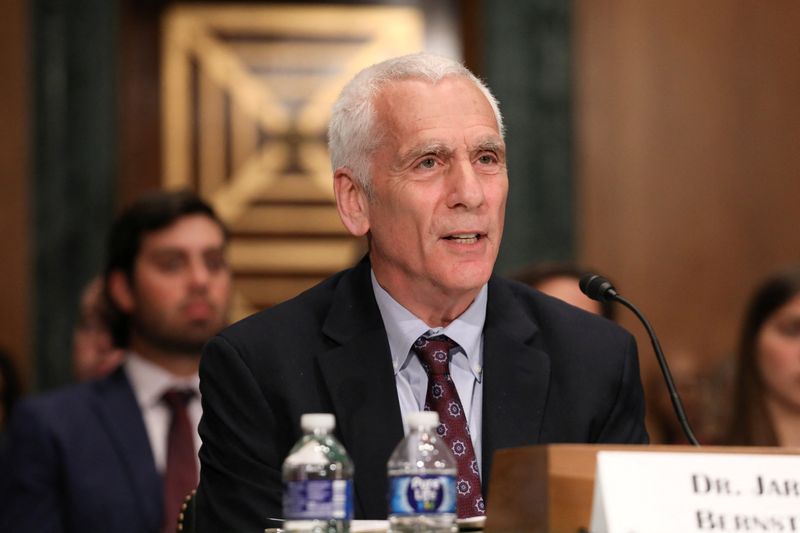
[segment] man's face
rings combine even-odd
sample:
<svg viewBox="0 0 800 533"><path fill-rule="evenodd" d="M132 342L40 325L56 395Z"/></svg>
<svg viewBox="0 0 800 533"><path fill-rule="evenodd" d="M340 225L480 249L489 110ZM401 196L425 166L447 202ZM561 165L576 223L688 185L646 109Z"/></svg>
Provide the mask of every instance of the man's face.
<svg viewBox="0 0 800 533"><path fill-rule="evenodd" d="M204 343L226 325L229 305L231 278L224 252L225 242L222 230L213 220L202 214L184 216L164 229L148 234L143 238L138 256L135 261L130 288L132 298L131 317L132 339L137 337L146 343L166 352L199 353Z"/></svg>
<svg viewBox="0 0 800 533"><path fill-rule="evenodd" d="M408 80L389 85L375 98L378 126L384 135L380 148L373 155L371 168L374 196L368 206L368 220L371 237L370 257L379 282L399 300L421 301L429 298L473 296L490 276L500 246L508 186L504 143L498 130L496 118L485 96L469 81L459 77L448 77L433 85L425 81Z"/></svg>

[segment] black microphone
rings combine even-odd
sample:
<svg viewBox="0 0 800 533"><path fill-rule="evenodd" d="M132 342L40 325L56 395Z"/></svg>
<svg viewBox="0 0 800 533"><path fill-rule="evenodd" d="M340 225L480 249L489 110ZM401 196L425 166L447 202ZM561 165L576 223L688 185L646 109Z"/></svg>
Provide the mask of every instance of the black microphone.
<svg viewBox="0 0 800 533"><path fill-rule="evenodd" d="M617 301L632 311L643 324L649 336L657 359L667 386L676 416L687 439L692 445L700 446L689 424L681 401L666 360L654 330L643 314L629 301L620 295L609 281L601 276L589 273L583 276L579 283L580 290L591 299L603 302L608 301Z"/></svg>

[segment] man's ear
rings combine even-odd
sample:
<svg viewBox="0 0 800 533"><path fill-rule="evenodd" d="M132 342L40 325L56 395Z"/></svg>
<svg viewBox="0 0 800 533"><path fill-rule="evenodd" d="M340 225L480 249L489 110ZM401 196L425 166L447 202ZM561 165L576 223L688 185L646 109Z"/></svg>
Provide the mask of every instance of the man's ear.
<svg viewBox="0 0 800 533"><path fill-rule="evenodd" d="M122 270L114 270L108 276L107 281L109 294L111 299L118 308L125 313L131 314L135 306L135 301L128 277Z"/></svg>
<svg viewBox="0 0 800 533"><path fill-rule="evenodd" d="M334 174L334 191L338 212L343 223L350 233L358 237L365 235L370 228L369 215L369 203L366 194L356 180L351 170L345 166L336 170Z"/></svg>

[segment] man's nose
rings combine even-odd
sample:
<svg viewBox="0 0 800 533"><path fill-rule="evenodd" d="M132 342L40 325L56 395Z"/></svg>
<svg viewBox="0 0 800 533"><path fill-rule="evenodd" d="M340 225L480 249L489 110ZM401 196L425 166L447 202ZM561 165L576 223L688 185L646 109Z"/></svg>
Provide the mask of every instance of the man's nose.
<svg viewBox="0 0 800 533"><path fill-rule="evenodd" d="M469 209L473 209L479 207L484 203L485 199L483 184L471 161L467 158L455 160L449 171L449 178L451 185L451 189L448 196L448 206L452 208L463 207Z"/></svg>
<svg viewBox="0 0 800 533"><path fill-rule="evenodd" d="M192 286L199 287L204 287L208 284L210 277L210 273L208 268L202 259L196 259L191 261L189 271L189 280Z"/></svg>

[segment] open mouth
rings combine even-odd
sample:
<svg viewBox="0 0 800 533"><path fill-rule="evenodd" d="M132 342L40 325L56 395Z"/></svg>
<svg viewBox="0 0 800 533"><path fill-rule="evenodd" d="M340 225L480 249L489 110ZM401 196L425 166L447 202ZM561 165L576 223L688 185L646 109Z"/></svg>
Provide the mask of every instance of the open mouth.
<svg viewBox="0 0 800 533"><path fill-rule="evenodd" d="M465 233L463 234L458 234L450 235L443 238L460 244L472 244L478 242L479 238L480 239L486 236L478 233Z"/></svg>

